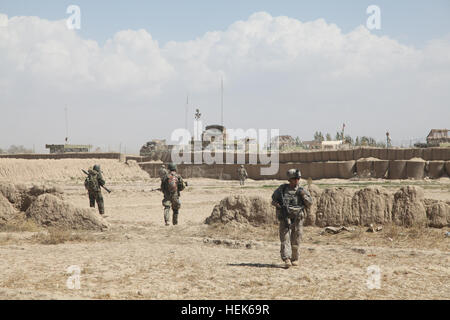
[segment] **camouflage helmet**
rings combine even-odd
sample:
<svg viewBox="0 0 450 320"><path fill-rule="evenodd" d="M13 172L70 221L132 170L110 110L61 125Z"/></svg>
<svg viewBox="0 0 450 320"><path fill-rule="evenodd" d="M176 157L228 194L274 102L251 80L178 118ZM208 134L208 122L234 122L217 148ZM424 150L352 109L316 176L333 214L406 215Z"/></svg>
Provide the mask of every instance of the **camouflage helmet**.
<svg viewBox="0 0 450 320"><path fill-rule="evenodd" d="M242 168L244 168L244 165L239 166Z"/></svg>
<svg viewBox="0 0 450 320"><path fill-rule="evenodd" d="M162 166L161 164L161 168L165 168L165 167L164 163Z"/></svg>
<svg viewBox="0 0 450 320"><path fill-rule="evenodd" d="M100 165L97 164L93 166L93 170L98 171L96 172L100 172Z"/></svg>
<svg viewBox="0 0 450 320"><path fill-rule="evenodd" d="M293 179L299 179L301 178L301 174L300 170L296 169L289 169L287 172L287 176L288 180Z"/></svg>
<svg viewBox="0 0 450 320"><path fill-rule="evenodd" d="M171 171L176 171L177 169L176 170L176 165L172 163L171 162L168 166L168 169Z"/></svg>

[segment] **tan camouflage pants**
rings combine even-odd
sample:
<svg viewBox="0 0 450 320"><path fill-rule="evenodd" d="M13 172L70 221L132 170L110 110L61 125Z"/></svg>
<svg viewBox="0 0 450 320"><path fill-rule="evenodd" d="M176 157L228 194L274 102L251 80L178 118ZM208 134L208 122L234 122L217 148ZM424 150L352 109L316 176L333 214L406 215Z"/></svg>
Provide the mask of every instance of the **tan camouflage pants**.
<svg viewBox="0 0 450 320"><path fill-rule="evenodd" d="M88 192L89 196L90 206L91 207L95 208L95 203L97 202L98 209L100 214L104 214L105 213L104 206L104 202L103 197L101 191L90 191Z"/></svg>
<svg viewBox="0 0 450 320"><path fill-rule="evenodd" d="M297 218L290 221L292 226L288 227L285 220L279 220L279 235L281 243L280 252L282 261L289 259L292 261L297 261L299 258L299 247L303 231L303 227L304 219Z"/></svg>
<svg viewBox="0 0 450 320"><path fill-rule="evenodd" d="M170 219L170 208L172 208L173 212L172 222L175 226L178 222L178 219L179 209L181 205L178 194L177 193L173 194L165 194L163 199L162 204L164 207L164 220L167 225Z"/></svg>

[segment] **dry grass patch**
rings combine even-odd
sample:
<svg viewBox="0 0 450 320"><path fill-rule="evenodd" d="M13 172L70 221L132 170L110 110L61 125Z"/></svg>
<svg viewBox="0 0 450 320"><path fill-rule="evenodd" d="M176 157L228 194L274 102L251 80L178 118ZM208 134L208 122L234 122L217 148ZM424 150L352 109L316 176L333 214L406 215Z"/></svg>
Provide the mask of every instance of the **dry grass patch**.
<svg viewBox="0 0 450 320"><path fill-rule="evenodd" d="M0 226L0 232L36 232L41 230L41 228L33 221L19 216L10 220L4 224Z"/></svg>
<svg viewBox="0 0 450 320"><path fill-rule="evenodd" d="M6 245L11 243L12 241L13 243L14 237L13 238L11 234L10 234L6 234L6 236L2 237L0 237L0 245Z"/></svg>
<svg viewBox="0 0 450 320"><path fill-rule="evenodd" d="M231 223L224 224L218 223L209 225L200 232L197 236L204 237L224 237L228 239L237 240L249 240L270 241L274 241L278 239L278 224L272 224L264 225L257 227L255 227L249 224L245 224L237 223L229 222Z"/></svg>
<svg viewBox="0 0 450 320"><path fill-rule="evenodd" d="M404 248L409 247L425 249L435 249L444 251L448 251L450 238L445 238L445 229L440 229L432 228L417 224L410 227L403 227L392 224L388 224L383 226L382 230L376 233L366 232L367 227L357 227L352 233L342 233L334 235L330 234L326 234L322 236L317 236L313 234L313 244L321 239L333 244L340 245L358 245L379 247L383 247L387 246L395 248Z"/></svg>
<svg viewBox="0 0 450 320"><path fill-rule="evenodd" d="M32 236L32 241L42 244L49 245L53 245L60 244L68 242L90 242L95 241L95 237L91 234L87 233L74 233L68 230L61 229L55 228L50 228L45 232L40 232Z"/></svg>
<svg viewBox="0 0 450 320"><path fill-rule="evenodd" d="M93 297L94 300L107 300L112 299L112 297L110 293L103 293L105 294L100 294Z"/></svg>
<svg viewBox="0 0 450 320"><path fill-rule="evenodd" d="M7 288L18 288L23 287L23 283L27 278L27 274L22 271L18 271L8 277L3 281L0 283L0 287Z"/></svg>

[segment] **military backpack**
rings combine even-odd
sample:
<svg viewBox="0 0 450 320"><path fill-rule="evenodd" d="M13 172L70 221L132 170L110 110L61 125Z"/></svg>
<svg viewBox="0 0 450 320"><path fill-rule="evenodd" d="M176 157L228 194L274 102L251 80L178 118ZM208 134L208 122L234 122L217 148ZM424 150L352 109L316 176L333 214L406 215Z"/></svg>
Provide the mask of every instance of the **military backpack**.
<svg viewBox="0 0 450 320"><path fill-rule="evenodd" d="M167 190L171 193L177 193L178 191L178 185L179 181L177 175L173 173L171 173L167 175Z"/></svg>
<svg viewBox="0 0 450 320"><path fill-rule="evenodd" d="M86 177L85 184L86 188L90 191L96 191L100 190L100 187L98 181L98 177L97 173L93 170L89 170L88 172L88 176Z"/></svg>

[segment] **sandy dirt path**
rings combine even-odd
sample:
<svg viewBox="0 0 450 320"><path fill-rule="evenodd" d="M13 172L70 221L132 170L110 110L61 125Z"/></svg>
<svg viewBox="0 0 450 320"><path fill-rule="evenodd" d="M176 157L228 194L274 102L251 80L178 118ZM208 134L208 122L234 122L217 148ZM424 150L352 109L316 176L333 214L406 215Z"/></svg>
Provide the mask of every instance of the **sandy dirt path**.
<svg viewBox="0 0 450 320"><path fill-rule="evenodd" d="M191 179L190 186L182 196L182 207L179 226L163 226L161 193L149 191L158 186L157 178L149 181L111 184L114 193L104 196L110 229L104 232L90 233L80 240L53 245L42 244L32 239L35 233L0 233L0 298L5 299L389 299L450 299L450 261L449 238L443 238L444 230L430 230L430 239L415 238L407 231L403 241L389 240L384 235L361 232L356 234L319 235L321 228L306 227L302 245L300 266L286 270L281 267L276 228L261 231L249 226L233 232L211 228L203 223L215 204L227 195L242 193L269 197L278 181L250 182L245 189L240 188L237 182L202 179ZM78 185L64 184L66 200L78 206L88 206L88 201L83 188ZM73 264L81 269L80 289L68 289L66 283L71 274L66 269ZM380 289L368 289L368 281L372 278L366 269L370 266L377 266L380 271ZM426 195L434 194L436 198L445 198L445 185L442 191L426 190ZM219 239L229 239L226 243L213 243Z"/></svg>

